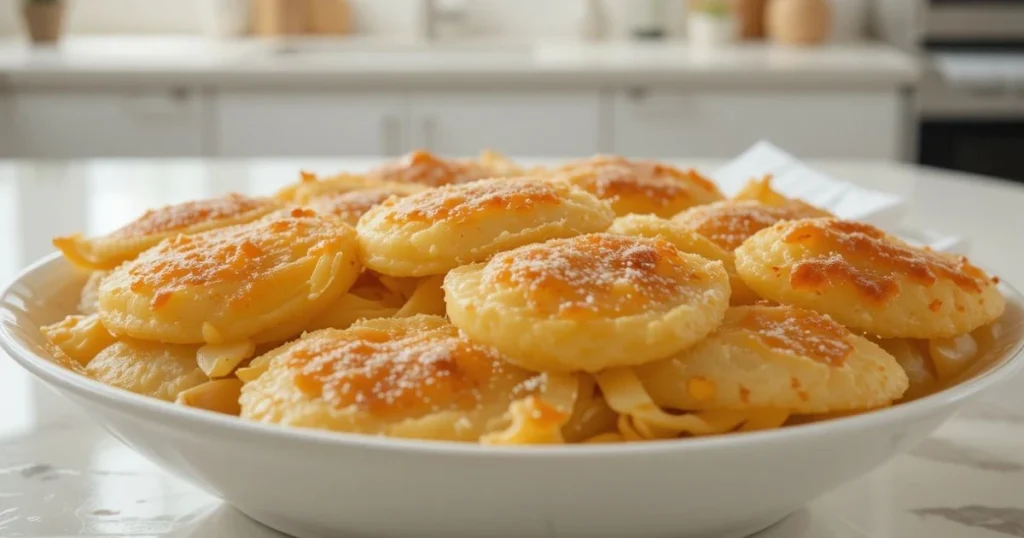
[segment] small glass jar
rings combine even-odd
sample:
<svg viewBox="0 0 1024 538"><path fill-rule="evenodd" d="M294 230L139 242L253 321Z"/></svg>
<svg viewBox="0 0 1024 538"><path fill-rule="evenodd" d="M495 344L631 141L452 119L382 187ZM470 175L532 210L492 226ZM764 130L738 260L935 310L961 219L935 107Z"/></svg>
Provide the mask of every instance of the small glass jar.
<svg viewBox="0 0 1024 538"><path fill-rule="evenodd" d="M663 0L634 0L630 2L633 10L631 34L635 39L644 40L654 40L663 39L667 33L666 23L668 19L667 12L667 2Z"/></svg>

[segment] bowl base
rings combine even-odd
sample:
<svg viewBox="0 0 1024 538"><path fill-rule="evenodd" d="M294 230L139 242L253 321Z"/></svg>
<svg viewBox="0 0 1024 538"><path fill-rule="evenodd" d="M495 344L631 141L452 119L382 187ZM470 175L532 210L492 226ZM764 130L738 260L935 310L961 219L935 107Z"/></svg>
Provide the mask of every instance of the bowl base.
<svg viewBox="0 0 1024 538"><path fill-rule="evenodd" d="M258 511L249 511L236 507L241 513L265 526L292 537L301 538L388 538L389 534L363 534L351 532L340 532L336 529L321 528L289 518ZM746 524L739 528L706 533L692 534L685 530L673 530L644 532L631 534L632 538L662 538L670 536L674 538L756 538L755 535L781 522L792 513L788 511ZM542 533L537 535L545 538L564 537L568 538L577 536L591 538L603 536L599 530L597 532L577 533ZM440 532L435 535L449 538L463 534L447 532ZM510 535L522 538L528 538L530 535L517 532ZM429 532L422 532L419 536L435 536ZM488 536L499 536L489 532ZM464 536L476 535L468 533Z"/></svg>

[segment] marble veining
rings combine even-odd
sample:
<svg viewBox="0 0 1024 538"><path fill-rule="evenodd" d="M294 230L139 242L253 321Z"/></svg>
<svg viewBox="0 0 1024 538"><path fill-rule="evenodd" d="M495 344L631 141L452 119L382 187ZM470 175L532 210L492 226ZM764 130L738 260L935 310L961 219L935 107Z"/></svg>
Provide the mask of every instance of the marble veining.
<svg viewBox="0 0 1024 538"><path fill-rule="evenodd" d="M1006 460L997 455L952 441L934 437L927 440L910 452L911 455L937 462L963 466L986 471L1012 473L1024 471L1024 463Z"/></svg>
<svg viewBox="0 0 1024 538"><path fill-rule="evenodd" d="M912 512L921 516L937 516L966 526L989 530L1010 536L1024 538L1024 508L983 506L979 505L970 505L966 506L942 508L944 507L916 509Z"/></svg>
<svg viewBox="0 0 1024 538"><path fill-rule="evenodd" d="M1012 425L1024 425L1024 414L1015 411L992 405L986 406L970 407L963 410L958 414L962 417L969 418L975 420L1000 423Z"/></svg>

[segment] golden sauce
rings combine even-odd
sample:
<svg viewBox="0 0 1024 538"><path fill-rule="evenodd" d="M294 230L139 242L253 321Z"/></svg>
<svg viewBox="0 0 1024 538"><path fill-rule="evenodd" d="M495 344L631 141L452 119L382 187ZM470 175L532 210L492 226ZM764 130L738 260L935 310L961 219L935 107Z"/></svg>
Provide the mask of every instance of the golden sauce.
<svg viewBox="0 0 1024 538"><path fill-rule="evenodd" d="M605 316L633 315L666 303L676 303L700 278L684 261L675 247L662 240L600 234L591 234L573 238L526 246L511 252L497 255L485 269L485 281L492 286L521 289L530 307L543 315L565 318L584 319Z"/></svg>
<svg viewBox="0 0 1024 538"><path fill-rule="evenodd" d="M835 285L836 281L846 281L867 298L879 304L885 304L900 291L899 281L906 278L926 286L934 285L938 278L948 279L967 293L981 293L983 285L987 284L987 276L979 269L969 264L966 258L912 247L888 236L880 230L868 224L830 219L814 219L795 224L784 234L783 241L792 244L807 244L816 250L830 252L827 256L805 260L794 265L790 278L791 285L797 289L818 290ZM941 308L941 304L930 306L933 311Z"/></svg>
<svg viewBox="0 0 1024 538"><path fill-rule="evenodd" d="M216 220L237 217L253 211L264 209L268 210L276 205L271 199L251 198L238 194L230 194L221 198L193 201L146 211L141 217L112 233L110 237L139 237L182 230L198 224Z"/></svg>
<svg viewBox="0 0 1024 538"><path fill-rule="evenodd" d="M853 346L844 339L850 332L828 317L812 311L789 307L747 307L735 323L734 327L749 332L766 346L775 350L792 353L798 356L806 357L831 366L842 366L847 358L853 351ZM794 389L798 388L799 382L793 378Z"/></svg>

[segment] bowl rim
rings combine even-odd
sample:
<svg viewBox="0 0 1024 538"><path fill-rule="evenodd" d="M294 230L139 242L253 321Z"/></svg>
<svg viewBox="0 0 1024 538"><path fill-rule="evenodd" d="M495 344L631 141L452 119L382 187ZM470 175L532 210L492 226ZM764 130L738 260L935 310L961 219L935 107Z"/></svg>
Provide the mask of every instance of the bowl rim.
<svg viewBox="0 0 1024 538"><path fill-rule="evenodd" d="M660 455L666 453L684 454L706 450L740 449L764 444L797 442L811 437L847 434L910 420L951 407L1011 377L1024 366L1024 337L1016 342L995 366L967 380L917 400L861 414L775 429L726 435L650 441L639 443L611 443L521 446L490 446L454 441L408 439L266 424L204 410L186 407L112 387L61 366L23 345L10 331L11 296L14 289L37 272L63 262L68 270L73 267L57 252L43 257L28 266L0 290L0 348L25 370L62 393L68 391L100 403L106 407L115 407L137 418L147 414L173 423L199 425L229 434L237 434L277 443L311 443L320 446L377 450L412 455L456 455L460 457L507 458L567 458ZM997 284L1008 301L1024 309L1024 295L1002 280Z"/></svg>

